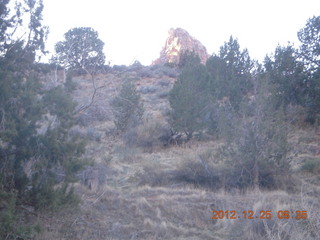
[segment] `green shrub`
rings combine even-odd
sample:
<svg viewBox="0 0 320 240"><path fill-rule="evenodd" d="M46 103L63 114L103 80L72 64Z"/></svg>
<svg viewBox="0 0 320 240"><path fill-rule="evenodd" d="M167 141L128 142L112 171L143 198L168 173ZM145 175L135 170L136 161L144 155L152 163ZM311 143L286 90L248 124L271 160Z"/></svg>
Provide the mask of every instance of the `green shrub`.
<svg viewBox="0 0 320 240"><path fill-rule="evenodd" d="M286 187L287 179L290 178L290 166L287 157L287 153L289 150L289 145L287 139L287 126L284 120L284 115L282 111L275 111L267 99L257 99L254 108L253 116L239 120L233 129L234 134L232 139L221 149L220 156L222 155L227 168L226 179L232 187L237 187L242 189L255 187L254 188L282 189Z"/></svg>
<svg viewBox="0 0 320 240"><path fill-rule="evenodd" d="M34 189L31 194L30 199L35 202L34 203L35 206L37 210L48 210L55 211L60 210L67 207L76 207L80 202L80 200L78 196L74 193L74 189L67 184L63 184L63 185L57 188L53 187L54 186L50 184L46 184Z"/></svg>
<svg viewBox="0 0 320 240"><path fill-rule="evenodd" d="M113 112L115 118L114 122L116 127L118 131L122 133L133 128L138 125L141 121L143 113L143 106L140 101L140 96L138 93L134 84L126 81L122 85L121 89L119 93L113 100L111 103Z"/></svg>
<svg viewBox="0 0 320 240"><path fill-rule="evenodd" d="M23 208L20 207L18 203L19 200L16 194L11 192L7 192L0 190L0 238L2 239L11 240L22 239L20 240L34 239L34 236L42 230L39 224L31 224L27 218Z"/></svg>
<svg viewBox="0 0 320 240"><path fill-rule="evenodd" d="M302 166L301 165L301 170L307 172L313 173L317 174L315 173L320 173L320 159L318 158L313 158L315 159L310 159L306 160Z"/></svg>

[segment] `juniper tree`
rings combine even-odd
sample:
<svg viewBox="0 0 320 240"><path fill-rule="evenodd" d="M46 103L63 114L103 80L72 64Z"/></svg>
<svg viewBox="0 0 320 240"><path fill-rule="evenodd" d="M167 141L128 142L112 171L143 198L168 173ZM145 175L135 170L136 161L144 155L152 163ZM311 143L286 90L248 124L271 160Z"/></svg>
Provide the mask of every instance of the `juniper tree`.
<svg viewBox="0 0 320 240"><path fill-rule="evenodd" d="M210 102L210 96L209 92L210 86L210 78L205 66L200 63L200 59L197 55L188 53L187 58L185 61L182 71L169 94L169 100L172 111L170 115L171 126L178 132L184 132L189 140L192 136L194 132L203 130L205 127L204 120L204 116L206 112L206 108Z"/></svg>
<svg viewBox="0 0 320 240"><path fill-rule="evenodd" d="M98 38L98 32L91 28L87 27L79 27L77 28L73 28L64 34L65 40L58 42L55 46L56 56L56 60L61 64L68 69L83 70L92 72L96 68L104 65L105 61L105 56L103 52L104 42Z"/></svg>
<svg viewBox="0 0 320 240"><path fill-rule="evenodd" d="M57 171L64 176L60 181L61 185L67 186L68 180L75 180L71 177L82 164L79 160L84 150L84 146L82 142L69 136L68 131L74 123L73 113L75 105L63 87L45 90L43 82L43 73L40 66L34 62L40 52L45 52L44 43L46 35L46 28L41 24L43 5L41 0L31 0L19 2L15 8L10 9L8 1L0 1L0 26L1 30L0 43L0 198L12 207L0 212L1 222L9 220L5 216L13 216L3 230L1 225L0 238L14 239L21 238L16 235L20 225L14 221L19 211L14 211L19 204L30 205L37 209L42 207L47 208L67 202L70 195L65 188L56 187L57 179ZM20 36L21 29L24 33L27 28L27 34Z"/></svg>
<svg viewBox="0 0 320 240"><path fill-rule="evenodd" d="M210 74L214 83L213 85L214 89L212 91L216 100L220 100L225 97L227 97L235 110L238 111L240 107L241 102L246 94L253 90L252 76L251 72L253 68L253 63L250 57L247 48L240 52L240 46L237 40L231 36L228 42L227 42L221 47L218 55L214 55L209 58L206 64L208 71Z"/></svg>
<svg viewBox="0 0 320 240"><path fill-rule="evenodd" d="M289 45L285 47L277 47L273 56L265 58L264 67L265 65L265 74L267 74L270 81L274 88L272 92L273 96L276 100L276 107L282 106L286 108L288 104L296 105L298 104L302 104L303 100L303 93L305 76L304 71L304 67L302 63L298 61L298 59L296 51L292 45Z"/></svg>
<svg viewBox="0 0 320 240"><path fill-rule="evenodd" d="M302 60L305 65L306 74L304 90L304 104L307 109L308 113L308 121L313 122L313 123L320 120L320 16L314 16L308 20L305 27L298 32L298 37L301 43L300 50L299 54Z"/></svg>
<svg viewBox="0 0 320 240"><path fill-rule="evenodd" d="M119 132L123 133L128 130L138 125L142 119L143 111L143 106L140 99L140 96L134 84L126 80L122 85L122 86L118 95L113 99L111 103L113 111L114 117L114 122L116 127Z"/></svg>

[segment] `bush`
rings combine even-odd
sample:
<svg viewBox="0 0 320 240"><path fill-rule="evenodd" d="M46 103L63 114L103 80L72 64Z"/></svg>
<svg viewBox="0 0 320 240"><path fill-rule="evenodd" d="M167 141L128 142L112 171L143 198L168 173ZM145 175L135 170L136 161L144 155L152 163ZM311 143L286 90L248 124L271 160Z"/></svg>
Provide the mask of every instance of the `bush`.
<svg viewBox="0 0 320 240"><path fill-rule="evenodd" d="M137 92L135 85L130 82L125 81L122 85L121 89L118 95L113 100L111 103L112 108L115 119L114 122L118 131L122 133L133 128L139 124L141 120L143 113L143 106L140 101L140 96Z"/></svg>
<svg viewBox="0 0 320 240"><path fill-rule="evenodd" d="M223 174L224 170L222 165L214 164L213 157L213 153L210 148L206 151L187 157L181 164L179 164L175 170L160 171L152 167L145 167L143 172L140 177L140 184L147 184L153 186L160 186L176 184L180 185L183 184L189 184L193 186L213 190L218 190L224 187L224 178Z"/></svg>
<svg viewBox="0 0 320 240"><path fill-rule="evenodd" d="M45 210L43 209L54 211L60 210L67 207L73 207L77 206L80 202L79 196L78 196L74 193L74 189L69 187L69 185L65 184L62 186L55 189L54 190L50 183L47 185L42 185L41 187L33 189L31 196L33 201L37 202L36 203L35 208L41 210Z"/></svg>
<svg viewBox="0 0 320 240"><path fill-rule="evenodd" d="M193 185L197 187L202 187L217 190L223 187L223 177L221 173L221 169L218 167L214 167L206 161L204 159L203 161L187 160L180 167L176 172L174 178L175 181L188 183Z"/></svg>
<svg viewBox="0 0 320 240"><path fill-rule="evenodd" d="M281 110L275 111L269 101L265 99L257 99L254 109L253 116L246 119L239 120L238 123L233 125L233 135L223 148L221 148L220 155L226 165L226 176L227 184L231 184L231 187L237 187L241 189L254 188L282 189L291 186L288 181L290 178L290 166L287 157L287 153L289 150L289 145L287 139L288 129L284 119L284 114Z"/></svg>
<svg viewBox="0 0 320 240"><path fill-rule="evenodd" d="M307 172L313 173L316 174L320 173L320 160L319 158L315 158L313 159L309 159L301 166L301 170Z"/></svg>
<svg viewBox="0 0 320 240"><path fill-rule="evenodd" d="M147 150L152 150L156 147L160 147L164 146L167 142L166 140L170 137L170 130L168 125L162 116L152 116L152 117L144 119L142 124L135 129L133 129L126 134L125 137L126 144L133 146L143 147Z"/></svg>
<svg viewBox="0 0 320 240"><path fill-rule="evenodd" d="M8 240L23 239L34 239L35 235L41 231L39 224L31 224L29 219L24 215L28 215L23 211L25 210L16 205L18 200L17 196L13 193L4 192L0 190L0 238ZM30 211L35 211L31 206Z"/></svg>

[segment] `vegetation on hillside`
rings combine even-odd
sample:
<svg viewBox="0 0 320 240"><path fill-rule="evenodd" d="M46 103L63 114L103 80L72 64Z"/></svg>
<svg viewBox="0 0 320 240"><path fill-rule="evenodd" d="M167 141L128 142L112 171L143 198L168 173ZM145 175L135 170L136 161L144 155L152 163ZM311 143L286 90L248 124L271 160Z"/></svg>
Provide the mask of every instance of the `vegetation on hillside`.
<svg viewBox="0 0 320 240"><path fill-rule="evenodd" d="M291 130L301 128L318 129L320 120L320 17L312 17L298 34L301 45L297 50L293 45L277 46L274 53L266 57L263 63L258 63L251 58L247 49L241 49L238 40L232 37L220 47L220 51L209 58L205 65L201 64L199 57L193 52L182 52L178 66L164 65L144 67L137 61L131 66L105 66L104 45L93 28L74 28L65 33L65 40L57 43L52 64L40 64L36 61L45 51L47 28L41 24L43 5L42 0L27 0L10 9L9 0L1 0L0 5L0 221L0 239L34 239L41 228L31 216L75 205L80 201L74 193L73 184L80 180L89 186L91 190L105 180L107 174L111 175L109 188L94 200L92 205L99 202L101 208L116 215L118 210L113 204L122 208L130 207L125 215L130 220L129 212L135 213L139 218L135 224L140 227L145 226L155 232L155 239L168 239L176 234L187 237L188 228L194 237L199 233L204 239L213 237L210 225L200 215L210 207L198 202L217 198L213 208L227 209L218 197L212 195L212 191L230 194L252 190L282 190L285 194L298 192L292 161L298 151L293 152ZM314 238L319 232L319 224L313 216L305 224L295 223L287 227L273 220L245 225L246 233L237 222L225 234L221 231L223 224L213 223L215 232L219 233L218 239L247 237L263 239L275 239L276 234L281 239L294 239L294 227L302 232L296 236ZM86 74L84 88L92 86L89 104L78 107L74 100L77 84L71 82L74 71ZM86 141L84 127L90 144L103 146L100 152L103 157L98 169L87 167L80 176L76 174L88 164L86 158ZM304 160L298 170L316 177L315 182L319 181L319 157ZM79 114L94 109L98 110L90 113L100 122L107 140L101 144L97 144L104 137ZM67 83L46 85L46 75L62 69L67 72ZM99 108L95 101L101 91L113 91L109 99L102 99L110 108L107 118L105 111L99 119ZM108 76L123 82L115 86L103 84L98 85L98 72L101 68L108 71ZM244 196L248 201L240 206L260 208L283 206L283 202L268 204L265 199L258 198L260 206L256 206L250 196ZM121 223L112 223L112 232L115 238L120 238ZM301 204L293 204L289 206L313 209L318 203L311 204L301 200ZM86 173L91 171L95 174L104 171L103 179L85 178ZM151 82L158 79L157 85L142 86L136 83L144 78ZM180 217L185 213L198 213L196 221ZM189 155L185 156L183 151L171 145L190 146ZM160 155L152 155L154 149L159 149L167 154L165 159ZM193 209L185 209L179 205L181 200L192 205ZM106 168L116 158L119 169ZM152 196L159 193L166 197L158 202ZM161 101L163 110L155 109L156 101ZM103 123L107 120L113 124L108 131ZM319 146L311 146L309 150L317 153ZM161 211L170 216L162 222ZM94 145L87 155L96 155ZM151 186L135 190L131 188L143 185ZM68 226L72 226L84 218L76 219ZM19 35L21 29L27 29L27 34ZM121 189L115 194L110 187ZM148 218L141 222L141 218L149 214ZM150 236L150 231L144 231L145 236ZM141 149L151 155L142 154ZM129 223L128 228L136 231ZM114 94L114 89L119 89L118 93Z"/></svg>
<svg viewBox="0 0 320 240"><path fill-rule="evenodd" d="M43 80L43 71L46 72L48 68L36 63L37 54L44 53L44 47L46 36L46 29L41 23L43 5L41 1L32 0L17 4L14 9L9 9L9 1L1 1L0 22L1 26L0 47L0 117L1 121L0 132L0 199L1 205L0 214L1 224L0 239L30 239L38 228L29 226L23 214L23 207L30 207L38 211L45 209L57 209L76 200L68 184L75 180L74 173L81 168L84 163L80 156L84 153L84 144L82 140L69 136L68 131L75 123L74 114L75 104L63 86L53 88L46 90ZM18 35L16 28L24 28L28 25L28 33L22 37Z"/></svg>
<svg viewBox="0 0 320 240"><path fill-rule="evenodd" d="M209 58L205 66L201 65L194 55L187 52L182 56L181 73L170 92L169 99L172 110L170 117L171 126L177 131L186 135L186 141L190 140L193 134L206 132L225 141L220 157L225 160L223 174L219 177L221 184L216 185L227 189L234 188L269 188L273 189L290 187L290 167L287 155L290 148L287 138L288 130L292 121L288 116L288 109L304 108L306 113L304 121L317 125L320 119L318 102L320 94L319 63L319 37L320 31L319 18L314 17L309 20L305 28L298 32L302 44L300 49L296 49L291 45L276 48L274 55L266 57L263 65L252 61L247 49L241 51L238 41L232 37L220 49L219 54L215 54ZM210 173L206 181L212 181ZM206 163L201 164L205 167Z"/></svg>
<svg viewBox="0 0 320 240"><path fill-rule="evenodd" d="M92 71L104 65L105 61L105 56L103 52L104 42L98 38L98 33L94 29L86 27L81 27L70 29L64 36L66 40L58 42L55 46L56 56L55 61L63 66L68 69L79 70Z"/></svg>

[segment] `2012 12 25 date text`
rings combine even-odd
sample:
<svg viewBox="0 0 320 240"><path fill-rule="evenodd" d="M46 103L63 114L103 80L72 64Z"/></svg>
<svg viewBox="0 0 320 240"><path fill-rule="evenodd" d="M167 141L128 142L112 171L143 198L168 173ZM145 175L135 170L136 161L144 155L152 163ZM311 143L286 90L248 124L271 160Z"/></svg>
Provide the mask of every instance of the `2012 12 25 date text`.
<svg viewBox="0 0 320 240"><path fill-rule="evenodd" d="M280 210L272 212L271 210L266 210L254 211L250 210L246 211L238 212L234 210L228 210L226 211L220 210L218 211L212 211L212 219L229 219L233 220L238 219L273 219L271 218L276 217L279 219L294 219L298 220L307 219L308 215L307 211L299 210L294 211L288 210Z"/></svg>

